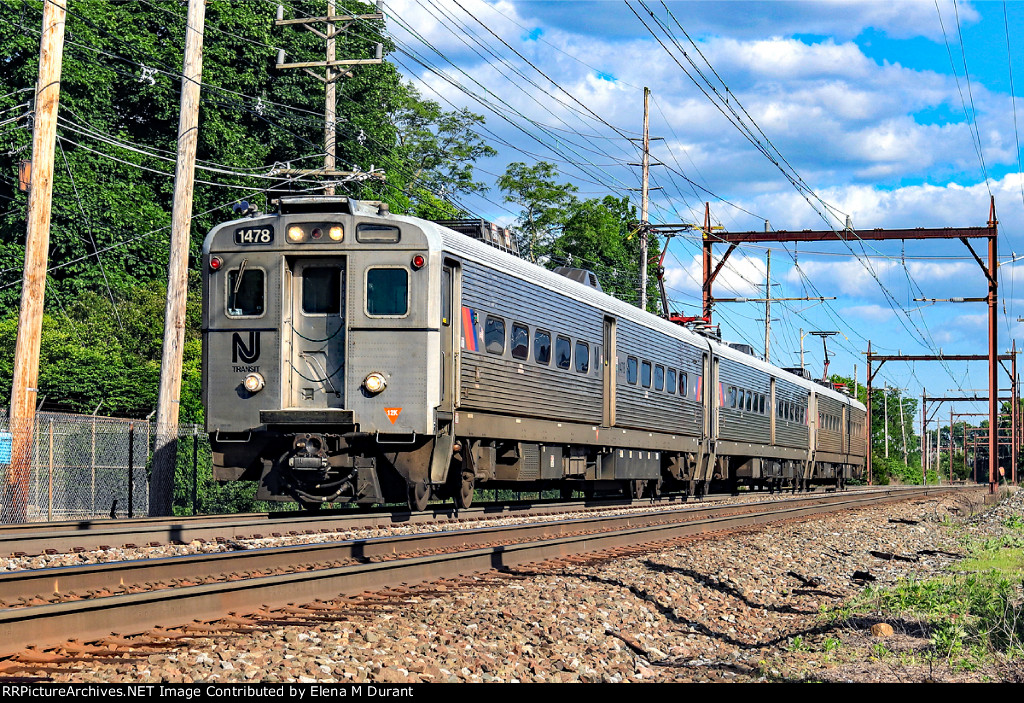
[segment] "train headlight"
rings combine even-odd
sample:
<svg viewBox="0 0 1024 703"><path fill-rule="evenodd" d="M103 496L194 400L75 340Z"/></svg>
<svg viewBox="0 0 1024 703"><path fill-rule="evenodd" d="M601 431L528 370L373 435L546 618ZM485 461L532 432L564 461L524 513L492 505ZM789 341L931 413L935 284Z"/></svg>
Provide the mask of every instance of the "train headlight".
<svg viewBox="0 0 1024 703"><path fill-rule="evenodd" d="M344 231L342 226L338 225L330 226L329 232L329 236L331 240L336 241L342 241L344 236Z"/></svg>
<svg viewBox="0 0 1024 703"><path fill-rule="evenodd" d="M367 391L374 394L378 393L384 390L386 386L386 379L382 374L375 372L368 375L364 380L363 384Z"/></svg>
<svg viewBox="0 0 1024 703"><path fill-rule="evenodd" d="M244 379L243 384L246 390L251 393L256 393L262 390L265 385L265 381L262 375L258 373L251 373L246 375Z"/></svg>
<svg viewBox="0 0 1024 703"><path fill-rule="evenodd" d="M290 226L287 231L287 236L289 240L293 242L297 242L301 241L304 237L304 233L301 227L295 226Z"/></svg>

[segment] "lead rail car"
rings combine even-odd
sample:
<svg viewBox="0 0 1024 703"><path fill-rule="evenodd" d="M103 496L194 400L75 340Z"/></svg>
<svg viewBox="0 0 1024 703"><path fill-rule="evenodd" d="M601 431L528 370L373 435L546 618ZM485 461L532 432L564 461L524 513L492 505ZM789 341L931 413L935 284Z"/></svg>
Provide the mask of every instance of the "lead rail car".
<svg viewBox="0 0 1024 703"><path fill-rule="evenodd" d="M257 480L260 499L296 500L303 504L408 502L412 509L423 509L430 497L449 498L468 507L476 487L595 492L610 489L654 495L664 487L701 495L713 479L767 486L841 485L864 471L865 407L846 396L612 298L593 288L432 222L390 214L385 205L335 197L281 198L278 214L259 214L217 226L205 240L203 254L203 391L216 480Z"/></svg>

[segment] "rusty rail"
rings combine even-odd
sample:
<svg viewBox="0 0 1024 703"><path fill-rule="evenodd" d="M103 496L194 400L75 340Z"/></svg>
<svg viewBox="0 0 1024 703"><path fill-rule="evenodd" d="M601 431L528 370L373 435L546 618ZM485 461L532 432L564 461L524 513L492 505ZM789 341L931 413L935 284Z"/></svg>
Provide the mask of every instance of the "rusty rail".
<svg viewBox="0 0 1024 703"><path fill-rule="evenodd" d="M373 552L379 557L391 548L392 559L317 569L314 561L301 570L279 575L248 578L241 575L224 582L18 608L0 611L0 654L10 653L28 646L58 643L70 637L86 640L110 635L115 626L124 635L159 627L171 627L232 613L245 614L263 607L335 598L401 583L426 581L620 547L662 542L683 537L889 502L922 498L957 489L920 486L917 490L877 491L870 494L832 494L762 505L742 504L714 508L734 513L697 518L691 510L665 513L605 517L514 526L361 541L348 544L349 554ZM297 554L294 547L250 553L209 555L222 573L226 564L241 565L253 557L287 560ZM415 545L422 551L461 547L459 551L419 556L400 556L398 544ZM345 542L332 545L316 545L304 554L326 556L331 549L345 549ZM179 567L195 568L192 558L175 558ZM57 576L57 570L39 570L40 577ZM113 571L94 570L109 580ZM486 547L473 546L472 541L491 543ZM151 565L134 562L145 569Z"/></svg>

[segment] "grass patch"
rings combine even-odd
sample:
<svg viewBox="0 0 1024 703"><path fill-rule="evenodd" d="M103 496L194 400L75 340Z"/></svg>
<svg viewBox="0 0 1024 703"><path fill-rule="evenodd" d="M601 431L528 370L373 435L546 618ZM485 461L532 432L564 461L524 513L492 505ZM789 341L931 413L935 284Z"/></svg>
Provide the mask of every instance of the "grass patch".
<svg viewBox="0 0 1024 703"><path fill-rule="evenodd" d="M856 624L880 619L894 624L900 622L928 636L929 645L925 655L933 660L944 659L955 669L974 670L991 663L993 656L1012 659L1024 658L1024 521L1014 515L1003 524L1011 531L1001 536L977 541L965 546L969 556L952 567L957 572L946 576L924 580L906 580L888 588L869 588L851 603L830 612L833 622ZM878 642L873 645L873 654L880 657L889 643Z"/></svg>
<svg viewBox="0 0 1024 703"><path fill-rule="evenodd" d="M1024 577L1024 548L1001 548L984 550L958 564L958 569L975 573L993 572L1007 579L1020 580Z"/></svg>

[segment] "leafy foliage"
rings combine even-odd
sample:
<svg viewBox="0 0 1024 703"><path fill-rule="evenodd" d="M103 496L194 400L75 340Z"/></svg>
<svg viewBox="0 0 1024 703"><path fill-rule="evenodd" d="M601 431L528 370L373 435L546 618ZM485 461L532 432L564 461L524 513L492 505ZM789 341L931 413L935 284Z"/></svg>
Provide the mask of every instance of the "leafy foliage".
<svg viewBox="0 0 1024 703"><path fill-rule="evenodd" d="M570 210L576 203L575 193L579 189L573 184L557 183L555 179L557 172L553 164L541 161L531 167L521 162L510 163L498 182L499 188L506 193L505 202L516 204L522 208L519 218L520 251L525 253L532 261L536 261L543 253L546 246L552 241L568 220Z"/></svg>
<svg viewBox="0 0 1024 703"><path fill-rule="evenodd" d="M149 415L155 404L162 337L185 27L183 4L173 0L147 0L139 4L93 0L69 5L63 63L44 330L40 363L40 396L48 409L135 416ZM276 70L276 46L285 46L290 61L324 60L323 41L306 30L274 26L275 5L211 0L206 7L202 97L190 252L193 263L200 257L203 233L231 216L229 205L242 196L263 210L271 196L309 184L288 185L270 175L277 167L314 168L322 165L324 145L323 84L300 70ZM392 63L358 66L338 82L337 168L384 166L387 178L340 186L352 196L390 201L394 210L430 217L452 217L459 209L443 198L484 189L473 177L473 162L494 152L473 131L483 119L468 112L447 113L403 83ZM18 189L18 162L30 158L31 128L28 116L0 130L0 401L8 400L24 252L26 194ZM42 2L0 0L0 50L5 58L0 87L0 117L29 114L37 72ZM199 274L192 266L180 420L202 421L200 397ZM359 21L338 37L338 57L372 57L377 41L392 49L380 21ZM373 13L372 3L339 3L339 12ZM322 16L323 2L297 4L297 11Z"/></svg>

